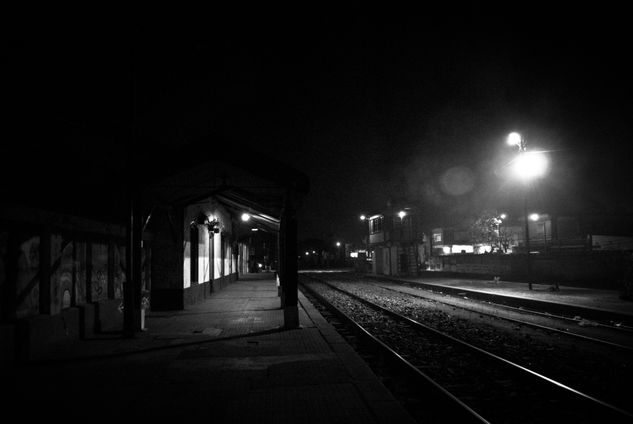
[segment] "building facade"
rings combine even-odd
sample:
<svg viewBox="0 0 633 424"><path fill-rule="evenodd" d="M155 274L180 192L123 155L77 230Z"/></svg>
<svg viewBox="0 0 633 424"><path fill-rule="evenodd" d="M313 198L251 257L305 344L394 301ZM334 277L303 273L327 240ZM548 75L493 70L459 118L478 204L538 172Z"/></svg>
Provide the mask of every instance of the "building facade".
<svg viewBox="0 0 633 424"><path fill-rule="evenodd" d="M417 275L419 271L425 268L429 255L428 237L422 232L420 218L415 209L411 208L391 208L383 212L372 215L367 219L368 225L369 248L372 259L372 273L380 275Z"/></svg>

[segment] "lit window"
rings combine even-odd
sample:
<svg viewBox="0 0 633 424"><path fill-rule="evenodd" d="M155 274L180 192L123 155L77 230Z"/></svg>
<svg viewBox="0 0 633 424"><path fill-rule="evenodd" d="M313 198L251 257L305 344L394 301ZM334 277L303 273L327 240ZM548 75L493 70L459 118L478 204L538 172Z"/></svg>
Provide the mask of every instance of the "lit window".
<svg viewBox="0 0 633 424"><path fill-rule="evenodd" d="M377 217L373 217L370 221L370 233L373 234L377 233L382 232L383 228L383 219L382 215Z"/></svg>

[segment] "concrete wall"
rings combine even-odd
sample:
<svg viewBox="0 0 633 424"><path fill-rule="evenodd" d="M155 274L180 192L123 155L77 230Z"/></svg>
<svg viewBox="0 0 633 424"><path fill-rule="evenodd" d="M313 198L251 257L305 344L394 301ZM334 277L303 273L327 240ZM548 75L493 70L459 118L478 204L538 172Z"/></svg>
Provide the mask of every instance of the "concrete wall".
<svg viewBox="0 0 633 424"><path fill-rule="evenodd" d="M564 253L552 254L531 254L532 275L536 282L550 283L554 281L601 288L618 289L618 281L625 267L626 252L609 251L609 252ZM503 279L522 281L526 279L526 256L522 254L512 254L508 255L500 254L457 254L435 257L438 266L437 270L467 275L477 275L489 277L499 276Z"/></svg>

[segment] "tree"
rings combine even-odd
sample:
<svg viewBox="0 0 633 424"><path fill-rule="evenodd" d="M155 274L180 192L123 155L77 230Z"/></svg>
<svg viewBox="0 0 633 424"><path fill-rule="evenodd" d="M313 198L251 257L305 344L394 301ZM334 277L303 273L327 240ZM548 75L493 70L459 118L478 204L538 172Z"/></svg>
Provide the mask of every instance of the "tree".
<svg viewBox="0 0 633 424"><path fill-rule="evenodd" d="M496 211L486 210L479 216L475 218L470 226L470 233L473 243L488 244L497 248L503 248L504 252L508 250L509 240L508 234L504 232L500 232L500 224L503 222Z"/></svg>

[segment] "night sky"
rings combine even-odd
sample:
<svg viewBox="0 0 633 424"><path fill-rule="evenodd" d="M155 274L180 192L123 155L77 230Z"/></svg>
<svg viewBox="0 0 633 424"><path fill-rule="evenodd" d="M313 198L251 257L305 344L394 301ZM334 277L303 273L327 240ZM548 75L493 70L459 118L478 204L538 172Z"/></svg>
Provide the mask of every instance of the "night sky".
<svg viewBox="0 0 633 424"><path fill-rule="evenodd" d="M358 214L381 211L390 199L420 206L429 226L451 224L489 208L518 214L523 203L520 185L508 178L506 165L517 152L504 143L510 130L523 133L530 149L548 151L550 172L530 189L530 205L540 212L570 215L584 213L633 214L632 168L630 164L633 102L632 66L621 11L543 14L517 19L515 13L483 13L472 8L461 13L426 15L402 13L385 18L356 16L348 18L303 13L293 18L266 19L255 17L213 15L207 25L185 32L166 26L124 26L125 32L116 26L93 28L89 23L81 27L24 28L11 34L8 43L8 88L12 142L3 144L19 151L21 161L13 163L12 173L25 168L38 154L40 162L78 149L100 157L103 163L132 143L136 149L147 152L185 145L197 136L220 135L242 143L245 154L274 156L308 175L311 187L299 213L300 237L359 241L363 228ZM66 135L77 131L95 135L92 142L72 143Z"/></svg>

